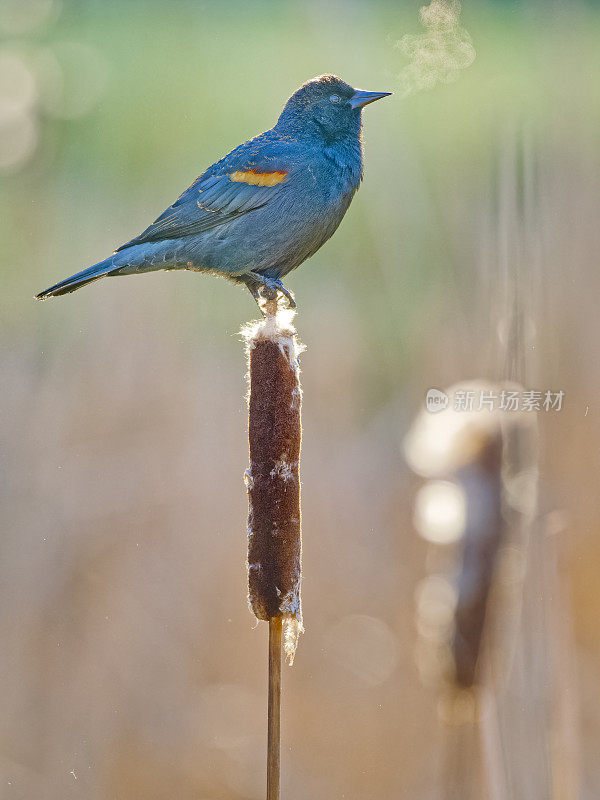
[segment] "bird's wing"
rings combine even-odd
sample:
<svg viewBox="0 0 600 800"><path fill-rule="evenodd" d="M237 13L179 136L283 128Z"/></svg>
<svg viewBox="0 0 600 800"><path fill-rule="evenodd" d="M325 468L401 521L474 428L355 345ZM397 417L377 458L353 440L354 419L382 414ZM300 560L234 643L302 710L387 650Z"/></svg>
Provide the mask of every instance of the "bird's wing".
<svg viewBox="0 0 600 800"><path fill-rule="evenodd" d="M206 171L165 211L141 234L117 250L121 250L132 245L194 235L213 229L269 203L289 179L294 169L294 164L285 145L271 142L249 148L253 141L241 146Z"/></svg>

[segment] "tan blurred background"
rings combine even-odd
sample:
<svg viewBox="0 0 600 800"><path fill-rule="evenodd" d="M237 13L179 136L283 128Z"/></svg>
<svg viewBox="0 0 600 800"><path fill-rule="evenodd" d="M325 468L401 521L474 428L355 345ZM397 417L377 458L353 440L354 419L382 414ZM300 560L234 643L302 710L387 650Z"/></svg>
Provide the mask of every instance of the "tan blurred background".
<svg viewBox="0 0 600 800"><path fill-rule="evenodd" d="M307 78L330 70L364 89L393 90L407 61L395 43L420 29L417 2L179 2L4 0L0 3L0 228L2 245L0 431L2 447L0 597L0 796L17 800L260 799L264 786L266 629L249 614L245 593L246 368L238 329L257 313L249 294L219 280L183 272L106 280L59 300L35 304L34 293L101 258L144 228L208 165L243 140L272 125L286 97ZM517 349L519 378L527 388L566 392L561 413L540 415L539 518L558 511L559 580L536 594L562 592L545 622L549 642L559 629L573 662L561 678L574 721L570 737L577 780L552 798L600 798L600 553L598 365L600 273L600 7L594 3L467 3L462 13L478 57L457 81L403 99L397 95L365 111L366 179L337 235L287 282L298 301L304 384L303 498L305 627L294 666L284 671L283 798L437 798L443 796L444 735L436 688L422 683L416 657L415 592L430 568L428 548L411 526L415 487L400 446L427 388L470 378L500 378L507 351L500 307L515 285L528 324Z"/></svg>

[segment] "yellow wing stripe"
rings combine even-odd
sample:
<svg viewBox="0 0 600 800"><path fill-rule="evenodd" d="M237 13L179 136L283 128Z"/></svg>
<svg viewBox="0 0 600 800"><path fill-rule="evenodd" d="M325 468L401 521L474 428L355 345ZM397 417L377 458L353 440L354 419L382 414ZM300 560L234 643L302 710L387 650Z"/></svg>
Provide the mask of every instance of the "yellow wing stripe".
<svg viewBox="0 0 600 800"><path fill-rule="evenodd" d="M251 170L249 171L236 171L229 174L230 179L235 182L242 182L250 185L268 187L272 187L283 182L288 174L286 171L258 172Z"/></svg>

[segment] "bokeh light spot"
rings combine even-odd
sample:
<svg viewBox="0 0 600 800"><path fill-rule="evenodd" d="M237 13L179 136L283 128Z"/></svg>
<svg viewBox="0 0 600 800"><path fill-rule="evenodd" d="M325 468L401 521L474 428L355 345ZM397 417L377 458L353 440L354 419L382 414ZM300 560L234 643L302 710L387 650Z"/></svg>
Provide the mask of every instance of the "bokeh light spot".
<svg viewBox="0 0 600 800"><path fill-rule="evenodd" d="M429 481L419 491L415 500L414 523L416 529L422 538L433 543L440 544L452 543L460 539L464 532L466 519L466 505L464 493L458 485L447 481Z"/></svg>
<svg viewBox="0 0 600 800"><path fill-rule="evenodd" d="M68 119L74 119L83 116L95 107L107 89L109 73L108 63L100 51L90 45L79 42L62 42L40 52L37 57L36 64L40 85L41 104L48 115Z"/></svg>
<svg viewBox="0 0 600 800"><path fill-rule="evenodd" d="M0 170L7 172L16 171L28 161L35 151L38 138L38 129L35 121L31 114L25 111L20 111L9 116L0 116Z"/></svg>

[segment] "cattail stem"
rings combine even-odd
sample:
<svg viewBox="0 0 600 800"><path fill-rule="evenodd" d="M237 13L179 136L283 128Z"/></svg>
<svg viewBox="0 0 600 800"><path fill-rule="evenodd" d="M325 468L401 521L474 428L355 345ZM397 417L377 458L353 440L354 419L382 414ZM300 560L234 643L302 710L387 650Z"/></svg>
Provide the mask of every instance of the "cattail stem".
<svg viewBox="0 0 600 800"><path fill-rule="evenodd" d="M268 674L268 732L267 755L267 800L279 800L280 796L280 715L281 681L282 629L282 617L276 617L269 620L269 651Z"/></svg>

